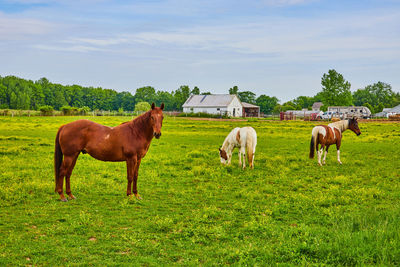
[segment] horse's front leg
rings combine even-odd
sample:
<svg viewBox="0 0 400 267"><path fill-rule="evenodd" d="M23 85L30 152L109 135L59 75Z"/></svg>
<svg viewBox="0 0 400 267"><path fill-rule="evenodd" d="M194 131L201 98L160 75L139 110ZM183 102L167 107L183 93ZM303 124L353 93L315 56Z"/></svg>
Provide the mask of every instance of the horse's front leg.
<svg viewBox="0 0 400 267"><path fill-rule="evenodd" d="M134 172L133 187L133 193L138 200L142 199L139 195L137 189L138 172L140 166L141 160L141 158L137 160L137 162L136 167Z"/></svg>
<svg viewBox="0 0 400 267"><path fill-rule="evenodd" d="M132 193L131 189L132 187L132 183L134 179L134 173L136 166L137 161L136 156L132 156L132 157L127 158L126 162L127 164L127 181L128 179L127 186L127 196L130 196Z"/></svg>
<svg viewBox="0 0 400 267"><path fill-rule="evenodd" d="M240 150L239 148L238 155L239 159L239 163L238 164L240 168L242 165L242 155Z"/></svg>
<svg viewBox="0 0 400 267"><path fill-rule="evenodd" d="M342 164L341 160L340 159L340 147L341 143L339 140L336 144L337 152L337 159L340 165L341 164Z"/></svg>

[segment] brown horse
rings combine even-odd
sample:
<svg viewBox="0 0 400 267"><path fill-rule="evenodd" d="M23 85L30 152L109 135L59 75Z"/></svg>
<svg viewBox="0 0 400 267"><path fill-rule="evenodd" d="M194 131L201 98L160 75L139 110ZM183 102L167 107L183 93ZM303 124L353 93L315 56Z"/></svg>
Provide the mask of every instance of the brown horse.
<svg viewBox="0 0 400 267"><path fill-rule="evenodd" d="M62 202L67 200L63 193L63 181L65 176L66 186L66 193L71 199L75 199L71 192L70 183L70 177L80 152L87 153L98 160L115 162L120 161L126 161L127 165L127 195L129 196L133 193L137 199L141 199L137 191L137 185L138 171L142 158L146 155L153 137L160 138L163 118L163 112L164 104L157 108L153 102L150 112L149 111L131 121L127 122L115 127L108 127L86 120L80 120L61 126L58 131L55 141L55 155L54 159L55 173L55 191L59 193ZM131 189L132 183L134 187Z"/></svg>
<svg viewBox="0 0 400 267"><path fill-rule="evenodd" d="M310 146L310 152L309 157L314 159L314 150L318 151L317 152L319 165L325 164L325 161L328 151L330 145L336 144L337 152L337 159L340 164L343 164L340 160L340 148L341 144L342 134L346 129L350 129L352 131L358 136L361 134L358 124L357 119L353 118L347 120L343 120L331 123L327 125L323 125L315 126L312 131L312 136ZM321 159L323 152L324 148L326 148L325 153L323 160L323 163L321 163ZM321 149L318 148L319 144L321 145Z"/></svg>

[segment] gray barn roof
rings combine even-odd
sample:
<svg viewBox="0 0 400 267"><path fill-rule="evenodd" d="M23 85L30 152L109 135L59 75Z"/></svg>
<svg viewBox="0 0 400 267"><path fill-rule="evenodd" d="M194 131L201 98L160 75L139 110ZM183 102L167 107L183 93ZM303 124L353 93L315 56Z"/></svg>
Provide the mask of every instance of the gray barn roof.
<svg viewBox="0 0 400 267"><path fill-rule="evenodd" d="M392 108L391 108L389 112L398 113L399 115L400 111L400 105L398 105L396 106Z"/></svg>
<svg viewBox="0 0 400 267"><path fill-rule="evenodd" d="M217 94L215 95L193 95L189 97L183 105L182 107L226 107L232 102L235 97L237 97L236 95L222 94Z"/></svg>
<svg viewBox="0 0 400 267"><path fill-rule="evenodd" d="M244 102L242 102L242 106L245 108L259 108L259 106Z"/></svg>

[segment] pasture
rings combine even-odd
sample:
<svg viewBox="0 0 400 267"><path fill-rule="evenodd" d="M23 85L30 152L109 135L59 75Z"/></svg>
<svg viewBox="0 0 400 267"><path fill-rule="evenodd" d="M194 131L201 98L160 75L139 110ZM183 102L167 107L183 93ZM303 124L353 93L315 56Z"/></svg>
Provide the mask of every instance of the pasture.
<svg viewBox="0 0 400 267"><path fill-rule="evenodd" d="M0 265L143 265L150 266L180 264L187 265L247 264L252 265L288 264L367 265L400 265L400 171L400 123L359 123L362 134L358 137L349 130L344 133L341 149L342 166L337 164L335 147L331 147L324 167L317 166L317 160L308 159L311 128L319 122L208 121L166 117L163 124L162 136L159 140L153 139L148 153L143 160L139 171L138 190L143 200L129 199L126 195L126 163L101 162L81 153L71 178L72 192L78 199L63 203L54 191L54 172L53 167L54 141L58 126L84 117L0 117ZM258 141L255 157L255 170L241 170L238 166L237 148L234 153L231 166L220 165L218 149L231 129L250 125L257 131ZM129 119L125 117L87 117L91 120L110 126L115 126Z"/></svg>

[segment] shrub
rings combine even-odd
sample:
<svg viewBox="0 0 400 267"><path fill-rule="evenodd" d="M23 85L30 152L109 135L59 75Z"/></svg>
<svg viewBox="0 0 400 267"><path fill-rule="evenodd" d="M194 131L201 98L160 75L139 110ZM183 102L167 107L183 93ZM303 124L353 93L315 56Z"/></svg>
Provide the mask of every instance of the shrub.
<svg viewBox="0 0 400 267"><path fill-rule="evenodd" d="M62 105L61 110L64 116L65 115L72 115L73 111L72 113L72 108L69 106L63 106Z"/></svg>
<svg viewBox="0 0 400 267"><path fill-rule="evenodd" d="M86 106L79 108L78 111L80 115L86 115L90 112L90 108Z"/></svg>
<svg viewBox="0 0 400 267"><path fill-rule="evenodd" d="M42 116L48 116L53 115L54 110L52 106L46 105L42 106L40 106L39 109L41 113Z"/></svg>

